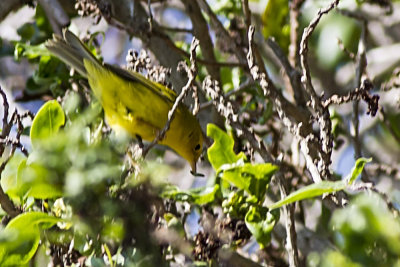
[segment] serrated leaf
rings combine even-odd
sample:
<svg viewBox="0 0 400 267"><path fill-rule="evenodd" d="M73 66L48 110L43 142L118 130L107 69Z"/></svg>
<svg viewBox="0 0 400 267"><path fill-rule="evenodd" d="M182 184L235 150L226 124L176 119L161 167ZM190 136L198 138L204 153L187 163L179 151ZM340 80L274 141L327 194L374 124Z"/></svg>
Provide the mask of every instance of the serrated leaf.
<svg viewBox="0 0 400 267"><path fill-rule="evenodd" d="M344 189L348 186L346 181L338 181L334 182L330 181L320 181L322 182L312 184L299 189L294 192L290 194L285 198L269 206L269 209L272 210L297 201L308 199L325 194L339 191Z"/></svg>
<svg viewBox="0 0 400 267"><path fill-rule="evenodd" d="M365 164L372 161L372 158L367 159L365 158L358 158L356 162L354 168L353 166L352 171L350 175L346 180L347 180L349 185L353 184L353 183L361 173L363 171Z"/></svg>
<svg viewBox="0 0 400 267"><path fill-rule="evenodd" d="M247 227L252 234L256 239L259 244L261 249L268 245L271 239L271 233L276 223L279 219L279 210L277 210L270 212L268 208L264 207L260 207L252 206L245 216L245 223Z"/></svg>
<svg viewBox="0 0 400 267"><path fill-rule="evenodd" d="M45 103L40 109L34 119L32 123L30 135L31 140L33 147L37 146L40 141L48 138L56 133L65 122L65 116L63 111L59 103L55 100L52 100Z"/></svg>
<svg viewBox="0 0 400 267"><path fill-rule="evenodd" d="M231 137L217 126L213 124L207 124L207 136L211 137L214 141L213 145L207 150L207 154L210 162L214 169L218 172L220 167L226 164L232 164L237 162L240 160L245 160L246 156L242 152L238 154L234 153L233 149L234 145L234 141L232 137Z"/></svg>

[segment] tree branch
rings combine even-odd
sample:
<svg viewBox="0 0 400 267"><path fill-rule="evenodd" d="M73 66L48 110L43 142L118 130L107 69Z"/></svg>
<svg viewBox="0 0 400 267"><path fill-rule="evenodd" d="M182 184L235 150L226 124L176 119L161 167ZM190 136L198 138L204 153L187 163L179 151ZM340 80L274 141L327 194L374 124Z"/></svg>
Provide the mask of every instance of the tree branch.
<svg viewBox="0 0 400 267"><path fill-rule="evenodd" d="M215 57L213 48L214 48L209 32L208 25L202 14L200 7L196 1L189 1L183 0L182 2L185 6L186 12L189 16L192 22L193 28L193 34L199 41L200 46L204 59L212 62L216 62L216 57ZM206 65L206 69L213 79L220 81L220 75L219 68L214 65Z"/></svg>

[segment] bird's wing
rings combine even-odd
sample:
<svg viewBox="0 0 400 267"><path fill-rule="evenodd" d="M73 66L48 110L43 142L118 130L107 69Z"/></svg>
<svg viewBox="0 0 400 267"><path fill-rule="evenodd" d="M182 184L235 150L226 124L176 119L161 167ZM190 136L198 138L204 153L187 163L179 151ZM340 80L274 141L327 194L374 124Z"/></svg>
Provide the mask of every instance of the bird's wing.
<svg viewBox="0 0 400 267"><path fill-rule="evenodd" d="M152 83L139 74L135 75L127 71L115 67L105 68L85 59L84 64L87 71L90 85L97 98L100 100L105 111L108 115L113 114L113 121L122 120L128 120L133 119L138 122L143 121L149 125L153 125L155 130L163 128L167 120L168 112L171 108L173 104L172 99L167 96ZM131 127L141 127L136 124ZM180 113L179 109L177 112Z"/></svg>
<svg viewBox="0 0 400 267"><path fill-rule="evenodd" d="M172 90L156 82L151 81L140 74L135 72L120 68L120 67L115 66L107 64L104 65L113 72L119 75L120 77L129 81L138 82L140 83L149 90L153 91L154 94L158 94L163 97L166 101L170 102L174 102L176 98L176 93Z"/></svg>

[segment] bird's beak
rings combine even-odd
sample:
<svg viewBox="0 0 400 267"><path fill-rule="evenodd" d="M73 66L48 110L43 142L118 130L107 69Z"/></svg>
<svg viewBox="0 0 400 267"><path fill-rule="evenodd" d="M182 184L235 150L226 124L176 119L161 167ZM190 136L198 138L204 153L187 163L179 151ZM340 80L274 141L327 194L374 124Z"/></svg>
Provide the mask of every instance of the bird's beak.
<svg viewBox="0 0 400 267"><path fill-rule="evenodd" d="M196 165L196 161L193 161L190 163L191 167L191 172L194 176L196 173L196 168L197 170Z"/></svg>
<svg viewBox="0 0 400 267"><path fill-rule="evenodd" d="M204 177L204 174L198 173L196 171L196 162L192 162L191 165L191 169L192 167L191 173L193 176L200 177Z"/></svg>

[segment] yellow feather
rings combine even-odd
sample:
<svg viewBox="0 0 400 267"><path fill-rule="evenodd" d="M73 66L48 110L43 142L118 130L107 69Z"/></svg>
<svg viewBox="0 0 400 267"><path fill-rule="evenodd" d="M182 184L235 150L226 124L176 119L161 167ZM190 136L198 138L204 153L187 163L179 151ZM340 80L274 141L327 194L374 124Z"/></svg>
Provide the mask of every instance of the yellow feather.
<svg viewBox="0 0 400 267"><path fill-rule="evenodd" d="M58 36L54 36L53 40L47 41L46 46L48 50L75 69L82 75L87 78L95 96L103 106L107 122L113 129L122 128L133 137L140 136L143 140L152 141L164 127L167 121L168 113L174 104L176 93L161 84L150 81L140 74L105 64L100 63L74 34L68 31L64 31L64 39ZM194 172L197 161L202 151L203 138L200 126L197 120L184 105L180 104L171 123L170 128L163 139L159 143L170 147L190 163Z"/></svg>

